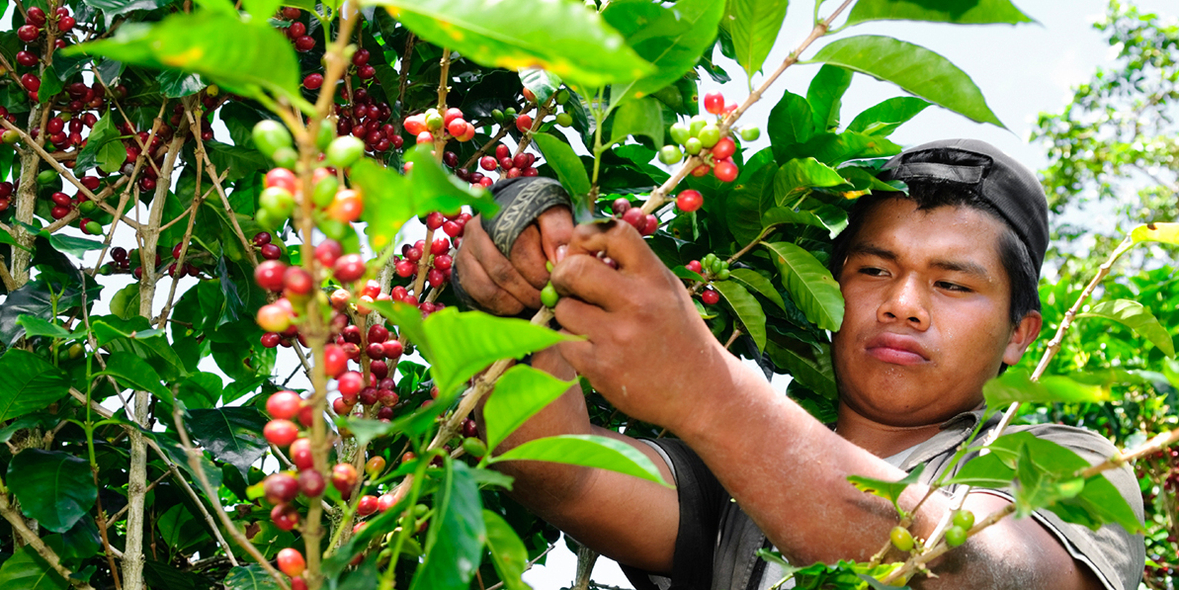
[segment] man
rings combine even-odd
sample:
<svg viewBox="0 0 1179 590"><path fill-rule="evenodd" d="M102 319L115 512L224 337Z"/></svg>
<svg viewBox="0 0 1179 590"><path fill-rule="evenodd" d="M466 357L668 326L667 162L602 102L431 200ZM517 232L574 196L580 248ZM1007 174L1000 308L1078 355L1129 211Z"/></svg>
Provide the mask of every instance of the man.
<svg viewBox="0 0 1179 590"><path fill-rule="evenodd" d="M992 146L974 140L939 141L910 149L888 162L886 176L908 183L908 194L884 193L860 198L837 245L831 262L846 302L845 318L831 345L839 391L838 420L831 426L821 424L722 347L700 318L682 285L627 223L572 226L568 213L535 185L506 185L498 191L517 227L506 229L490 222L494 242L479 225L470 223L456 262L461 295L495 314L514 314L539 307L538 288L546 282L545 260L556 261L551 280L563 297L554 310L561 327L587 338L535 354L532 365L566 379L581 373L614 405L631 417L668 428L679 440L639 441L590 425L582 393L576 387L520 429L507 444L563 433L597 433L628 442L649 456L678 487L674 490L611 472L544 463L512 462L503 468L517 478L516 495L521 502L581 542L622 563L638 588L764 589L781 578L754 555L759 548L774 547L792 564L869 559L886 541L898 518L889 502L857 490L845 480L850 474L897 481L918 464L926 464L921 485L909 486L900 504L911 511L981 417L983 383L1020 358L1042 329L1035 284L1048 242L1046 200L1034 174ZM1045 512L1026 519L1005 518L930 565L936 577L914 579L920 588L1136 588L1144 562L1143 541L1115 524L1092 533ZM1031 429L1097 463L1115 452L1107 440L1086 431L1050 425ZM913 534L924 539L951 505L949 494L936 493L914 514ZM983 490L969 495L964 506L982 518L1011 502L1008 491ZM1141 516L1141 500L1133 473L1123 468L1108 476ZM541 204L528 217L518 214L531 203ZM602 254L616 261L616 269L601 262ZM520 228L524 217L537 223Z"/></svg>

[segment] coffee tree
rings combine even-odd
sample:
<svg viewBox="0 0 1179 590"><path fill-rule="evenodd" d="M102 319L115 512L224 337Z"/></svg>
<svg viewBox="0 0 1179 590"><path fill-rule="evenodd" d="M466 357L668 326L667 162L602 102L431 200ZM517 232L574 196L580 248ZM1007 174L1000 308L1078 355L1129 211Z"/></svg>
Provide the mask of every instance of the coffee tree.
<svg viewBox="0 0 1179 590"><path fill-rule="evenodd" d="M0 320L5 477L0 488L0 513L10 529L0 580L17 587L436 588L524 588L520 573L548 551L557 533L503 497L513 482L493 468L506 460L543 460L606 468L663 483L653 463L627 445L599 436L556 436L497 452L500 441L572 385L513 361L569 337L548 327L557 293L545 289L542 308L528 320L459 311L448 282L465 223L499 209L485 189L497 179L540 175L557 178L573 197L578 220L610 217L634 225L698 300L698 309L729 349L773 372L794 376L787 392L821 419L831 420L836 395L827 332L839 328L844 301L824 263L852 200L869 192L904 190L874 174L900 148L887 137L930 104L1001 126L967 75L930 50L891 37L854 35L859 22L902 19L962 24L1016 23L1030 20L1006 0L928 8L896 0L862 0L815 8L814 28L782 64L764 65L787 10L785 0L715 0L503 3L484 0L383 0L361 3L98 0L14 2L14 30L0 34L4 147L0 148L3 305ZM1009 485L1018 491L1012 508L989 516L953 511L930 539L913 539L906 511L875 561L789 569L801 587L862 587L865 575L897 584L924 573L924 564L1001 518L1046 508L1089 526L1142 526L1100 472L1163 448L1177 438L1168 431L1096 467L1052 443L1016 434L988 440L992 460L974 460L936 485ZM992 409L1025 402L1099 401L1129 373L1109 372L1084 380L1042 375L1082 304L1109 271L1107 264L1062 317L1059 333L1034 372L1011 371L986 389ZM856 72L894 83L905 91L842 122L841 97ZM1174 355L1170 336L1143 305L1117 300L1100 314L1146 334L1159 354ZM759 81L746 96L698 95L698 75L728 80L712 58L718 50ZM593 420L632 435L656 437L666 433L618 414L583 380ZM1116 256L1141 241L1179 241L1175 226L1162 224L1134 229ZM817 69L807 89L773 88L784 69L805 64ZM741 116L768 92L783 93L767 121L747 122ZM913 477L898 483L852 478L864 491L895 499ZM765 129L769 148L746 149Z"/></svg>

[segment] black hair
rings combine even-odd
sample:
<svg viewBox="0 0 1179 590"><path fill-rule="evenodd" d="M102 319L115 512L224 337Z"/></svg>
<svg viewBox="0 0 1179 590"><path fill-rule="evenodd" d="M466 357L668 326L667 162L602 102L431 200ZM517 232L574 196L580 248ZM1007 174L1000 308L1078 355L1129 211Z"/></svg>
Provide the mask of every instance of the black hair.
<svg viewBox="0 0 1179 590"><path fill-rule="evenodd" d="M909 182L907 194L902 192L880 192L860 198L849 212L847 228L834 240L832 256L829 263L832 274L838 280L852 242L871 212L877 205L890 198L910 199L916 203L918 210L929 210L945 206L962 206L981 211L1001 221L1004 229L999 238L998 251L1001 263L1008 276L1010 288L1009 307L1009 319L1012 327L1017 326L1028 313L1040 311L1040 301L1038 293L1038 271L1025 244L995 207L981 197L973 186L941 182Z"/></svg>

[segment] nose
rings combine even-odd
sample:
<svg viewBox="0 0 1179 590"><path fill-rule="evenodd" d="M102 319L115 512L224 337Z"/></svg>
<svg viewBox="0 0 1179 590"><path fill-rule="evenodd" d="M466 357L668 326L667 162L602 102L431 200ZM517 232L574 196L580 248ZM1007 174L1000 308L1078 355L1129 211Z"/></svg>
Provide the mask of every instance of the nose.
<svg viewBox="0 0 1179 590"><path fill-rule="evenodd" d="M926 292L919 277L911 276L905 276L893 283L885 294L885 299L878 308L877 319L883 323L895 323L899 321L904 323L909 327L923 331L929 327L930 321Z"/></svg>

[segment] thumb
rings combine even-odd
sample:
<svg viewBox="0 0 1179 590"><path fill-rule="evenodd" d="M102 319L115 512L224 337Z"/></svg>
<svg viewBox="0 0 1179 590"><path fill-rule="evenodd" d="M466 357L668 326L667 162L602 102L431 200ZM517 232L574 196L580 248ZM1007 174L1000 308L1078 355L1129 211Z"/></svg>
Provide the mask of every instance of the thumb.
<svg viewBox="0 0 1179 590"><path fill-rule="evenodd" d="M573 221L570 209L562 206L556 206L548 209L538 217L537 224L540 230L542 248L547 260L555 264L565 256L564 247L570 242L573 231Z"/></svg>

